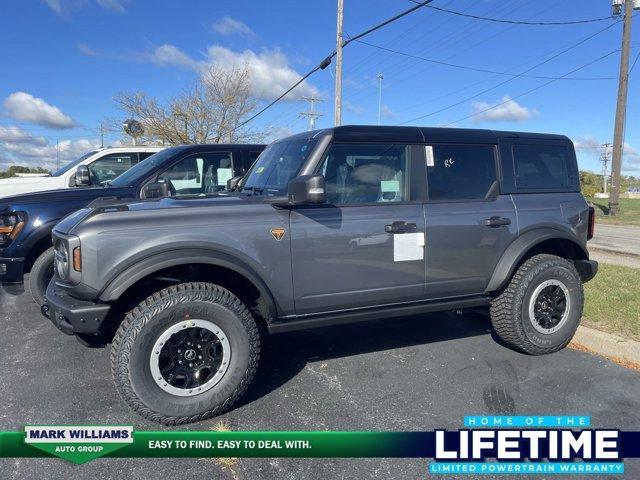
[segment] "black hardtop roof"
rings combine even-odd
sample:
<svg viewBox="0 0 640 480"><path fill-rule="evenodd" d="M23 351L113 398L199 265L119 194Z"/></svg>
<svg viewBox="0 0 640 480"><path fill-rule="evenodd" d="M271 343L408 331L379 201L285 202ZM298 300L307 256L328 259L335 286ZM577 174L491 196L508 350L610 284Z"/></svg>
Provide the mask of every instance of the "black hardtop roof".
<svg viewBox="0 0 640 480"><path fill-rule="evenodd" d="M238 149L238 148L243 149L258 148L262 149L267 146L264 144L190 144L188 145L178 145L173 147L177 152L184 153L195 153L209 151L223 150L228 150L229 148Z"/></svg>
<svg viewBox="0 0 640 480"><path fill-rule="evenodd" d="M473 129L430 127L394 126L347 125L297 134L286 139L303 138L331 134L334 140L342 142L353 141L357 142L364 141L390 141L419 143L426 142L453 143L459 142L470 143L497 143L499 138L519 138L557 140L568 141L568 137L562 135L521 132L498 131L483 129Z"/></svg>

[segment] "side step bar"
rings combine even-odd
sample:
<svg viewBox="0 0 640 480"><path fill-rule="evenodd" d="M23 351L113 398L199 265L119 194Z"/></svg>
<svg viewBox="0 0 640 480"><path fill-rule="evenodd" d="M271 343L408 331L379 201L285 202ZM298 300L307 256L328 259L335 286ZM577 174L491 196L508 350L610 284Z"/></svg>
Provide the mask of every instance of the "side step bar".
<svg viewBox="0 0 640 480"><path fill-rule="evenodd" d="M449 310L486 306L490 304L491 300L490 296L479 296L440 301L434 301L354 310L294 318L290 320L278 320L268 325L269 333L279 333L358 322L426 313Z"/></svg>

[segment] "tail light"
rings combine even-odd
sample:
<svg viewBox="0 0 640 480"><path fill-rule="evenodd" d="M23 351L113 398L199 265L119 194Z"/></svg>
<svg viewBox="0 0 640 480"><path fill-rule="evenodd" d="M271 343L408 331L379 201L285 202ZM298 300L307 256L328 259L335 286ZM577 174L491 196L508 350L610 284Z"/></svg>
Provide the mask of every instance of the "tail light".
<svg viewBox="0 0 640 480"><path fill-rule="evenodd" d="M595 208L592 206L590 206L588 216L589 214L588 223L587 240L589 240L593 238L595 230Z"/></svg>

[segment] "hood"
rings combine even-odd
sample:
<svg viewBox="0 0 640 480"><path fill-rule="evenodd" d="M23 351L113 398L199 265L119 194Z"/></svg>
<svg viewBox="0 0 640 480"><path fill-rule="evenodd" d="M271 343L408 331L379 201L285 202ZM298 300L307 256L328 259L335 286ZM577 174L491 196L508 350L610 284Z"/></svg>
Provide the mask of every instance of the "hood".
<svg viewBox="0 0 640 480"><path fill-rule="evenodd" d="M120 205L125 206L127 210L132 211L162 210L177 208L191 208L213 206L227 206L237 204L244 204L249 197L233 195L214 195L206 197L197 196L187 197L172 197L150 200L140 200L129 202L112 203L112 206ZM265 197L260 197L262 201Z"/></svg>
<svg viewBox="0 0 640 480"><path fill-rule="evenodd" d="M0 198L0 205L16 205L39 204L48 204L56 202L82 202L82 206L94 199L105 195L114 197L131 195L130 189L120 189L105 187L97 187L95 188L71 188L56 190L51 190L11 196Z"/></svg>
<svg viewBox="0 0 640 480"><path fill-rule="evenodd" d="M49 190L64 187L64 179L61 177L16 177L4 179L0 179L0 198L12 195L37 191Z"/></svg>

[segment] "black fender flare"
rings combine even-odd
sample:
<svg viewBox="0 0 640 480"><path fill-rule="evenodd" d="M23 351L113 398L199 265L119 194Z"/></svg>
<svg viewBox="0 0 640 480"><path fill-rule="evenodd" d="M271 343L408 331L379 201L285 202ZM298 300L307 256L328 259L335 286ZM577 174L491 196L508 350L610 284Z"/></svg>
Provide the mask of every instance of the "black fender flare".
<svg viewBox="0 0 640 480"><path fill-rule="evenodd" d="M248 265L238 258L223 252L201 248L186 248L179 250L174 249L155 253L129 266L111 279L99 295L100 302L116 302L126 290L138 281L153 273L169 267L192 264L205 264L227 268L243 276L257 288L264 300L268 309L269 319L277 318L278 306L267 285L257 273Z"/></svg>
<svg viewBox="0 0 640 480"><path fill-rule="evenodd" d="M496 291L503 287L512 275L516 266L526 253L536 245L544 241L552 239L558 239L567 240L573 243L582 253L584 259L588 259L589 255L584 246L578 241L576 237L569 232L552 228L536 228L521 235L508 246L495 267L494 272L486 288L486 292L491 292Z"/></svg>
<svg viewBox="0 0 640 480"><path fill-rule="evenodd" d="M59 217L58 219L50 220L37 227L29 233L21 243L25 253L24 255L25 259L29 257L34 247L47 237L51 241L52 230L61 219Z"/></svg>

